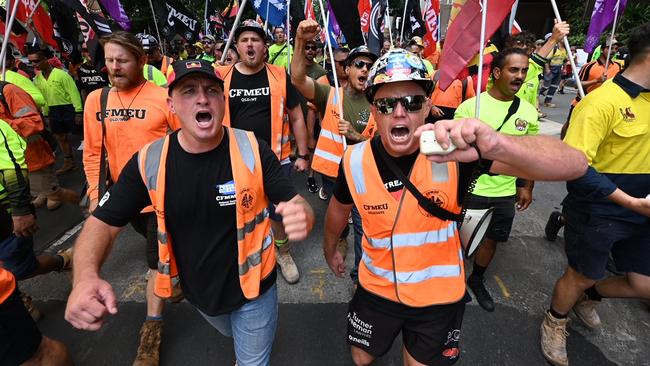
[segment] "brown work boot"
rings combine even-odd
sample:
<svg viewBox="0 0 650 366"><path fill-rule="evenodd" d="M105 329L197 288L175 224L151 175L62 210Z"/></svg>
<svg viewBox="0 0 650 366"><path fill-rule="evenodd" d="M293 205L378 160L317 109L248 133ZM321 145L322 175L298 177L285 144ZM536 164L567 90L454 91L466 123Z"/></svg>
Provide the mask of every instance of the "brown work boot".
<svg viewBox="0 0 650 366"><path fill-rule="evenodd" d="M299 280L299 272L297 267L289 251L289 247L286 243L282 248L278 248L276 252L276 256L277 262L281 269L281 272L286 281L290 284L296 284Z"/></svg>
<svg viewBox="0 0 650 366"><path fill-rule="evenodd" d="M72 268L72 262L73 256L74 246L69 247L69 248L58 251L57 254L63 258L63 265L61 269L59 270L64 271L71 270Z"/></svg>
<svg viewBox="0 0 650 366"><path fill-rule="evenodd" d="M32 203L35 208L41 208L45 206L47 201L47 196L43 194L39 194L37 197L32 200Z"/></svg>
<svg viewBox="0 0 650 366"><path fill-rule="evenodd" d="M72 157L66 157L61 168L55 171L55 174L58 175L64 174L74 170L75 168L76 170L76 165Z"/></svg>
<svg viewBox="0 0 650 366"><path fill-rule="evenodd" d="M573 310L578 319L585 325L590 328L593 329L600 327L601 321L599 316L595 308L597 303L596 301L589 300L586 294L582 294L575 305L574 304Z"/></svg>
<svg viewBox="0 0 650 366"><path fill-rule="evenodd" d="M22 292L21 293L21 299L25 307L29 313L32 319L36 322L42 318L42 313L39 308L38 308L33 304L31 296L28 295Z"/></svg>
<svg viewBox="0 0 650 366"><path fill-rule="evenodd" d="M143 325L140 331L140 342L136 357L133 363L133 366L158 366L159 362L159 356L163 325L163 320L146 320Z"/></svg>
<svg viewBox="0 0 650 366"><path fill-rule="evenodd" d="M568 318L562 319L558 319L554 317L547 311L541 326L541 346L542 354L548 362L556 366L568 366L569 364L566 349L566 338L569 334L566 330L566 326L568 322Z"/></svg>

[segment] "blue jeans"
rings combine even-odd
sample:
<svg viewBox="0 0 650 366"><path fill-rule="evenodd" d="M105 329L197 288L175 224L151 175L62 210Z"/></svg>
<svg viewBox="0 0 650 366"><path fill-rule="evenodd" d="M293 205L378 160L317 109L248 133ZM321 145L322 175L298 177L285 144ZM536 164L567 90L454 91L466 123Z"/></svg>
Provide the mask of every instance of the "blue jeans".
<svg viewBox="0 0 650 366"><path fill-rule="evenodd" d="M356 206L353 206L352 211L352 218L354 234L354 252L355 256L354 263L354 268L351 270L350 275L354 283L358 283L358 270L360 261L362 257L362 241L363 231L361 218Z"/></svg>
<svg viewBox="0 0 650 366"><path fill-rule="evenodd" d="M562 65L551 65L550 68L550 72L544 75L544 84L542 93L546 92L544 103L550 103L555 93L558 88L562 73Z"/></svg>
<svg viewBox="0 0 650 366"><path fill-rule="evenodd" d="M227 314L212 316L207 315L199 310L200 314L215 328L224 336L233 337L237 366L266 366L270 364L270 358L276 330L278 318L277 285L274 285L258 298Z"/></svg>

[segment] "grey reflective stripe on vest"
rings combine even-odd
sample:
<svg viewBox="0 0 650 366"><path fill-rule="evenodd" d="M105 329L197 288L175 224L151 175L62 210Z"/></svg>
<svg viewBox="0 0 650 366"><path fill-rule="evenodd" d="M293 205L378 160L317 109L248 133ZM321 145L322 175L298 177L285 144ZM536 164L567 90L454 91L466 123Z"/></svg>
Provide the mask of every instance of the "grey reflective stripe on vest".
<svg viewBox="0 0 650 366"><path fill-rule="evenodd" d="M158 264L158 272L164 275L170 275L170 264L168 263L164 263L159 261Z"/></svg>
<svg viewBox="0 0 650 366"><path fill-rule="evenodd" d="M252 220L244 224L243 228L237 230L237 240L239 241L244 240L246 234L253 232L255 229L256 225L262 223L265 219L269 217L269 212L268 208L264 208L260 213L255 216Z"/></svg>
<svg viewBox="0 0 650 366"><path fill-rule="evenodd" d="M13 114L15 118L16 117L21 117L29 113L34 112L35 112L31 107L25 106L23 107Z"/></svg>
<svg viewBox="0 0 650 366"><path fill-rule="evenodd" d="M237 129L233 129L233 130L239 151L244 163L252 174L254 172L255 164L255 156L252 148L251 143L245 131Z"/></svg>
<svg viewBox="0 0 650 366"><path fill-rule="evenodd" d="M156 141L151 144L147 150L144 165L144 175L146 179L145 183L149 191L150 190L157 190L157 181L161 155L165 139L164 138ZM138 166L141 167L141 162L142 156L138 155Z"/></svg>
<svg viewBox="0 0 650 366"><path fill-rule="evenodd" d="M459 277L462 272L461 268L462 262L462 252L459 250L459 264L449 265L434 265L418 271L398 272L377 267L372 264L372 260L364 252L362 259L365 265L371 273L384 279L392 283L415 284L435 278Z"/></svg>
<svg viewBox="0 0 650 366"><path fill-rule="evenodd" d="M290 141L290 137L288 136L282 136L281 139L281 145L283 145Z"/></svg>
<svg viewBox="0 0 650 366"><path fill-rule="evenodd" d="M431 162L432 177L432 181L435 182L447 182L449 178L449 174L448 165L447 163L439 163Z"/></svg>
<svg viewBox="0 0 650 366"><path fill-rule="evenodd" d="M153 66L151 65L147 65L147 80L152 81L153 81Z"/></svg>
<svg viewBox="0 0 650 366"><path fill-rule="evenodd" d="M447 227L439 230L420 232L396 234L392 236L392 246L393 248L422 246L428 244L443 244L447 242L449 238L455 236L456 222L450 222ZM391 247L391 237L383 238L374 238L367 236L366 237L370 245L375 248L390 249Z"/></svg>
<svg viewBox="0 0 650 366"><path fill-rule="evenodd" d="M366 194L366 188L364 172L363 167L363 158L365 149L368 144L367 142L363 142L353 146L350 159L350 169L357 194Z"/></svg>
<svg viewBox="0 0 650 366"><path fill-rule="evenodd" d="M242 276L246 274L251 268L256 266L261 263L262 253L272 246L270 245L273 243L272 234L268 234L264 239L261 250L254 253L250 255L246 258L246 261L238 266L239 275Z"/></svg>
<svg viewBox="0 0 650 366"><path fill-rule="evenodd" d="M157 231L157 238L159 243L162 244L167 244L167 234L163 232L159 231Z"/></svg>
<svg viewBox="0 0 650 366"><path fill-rule="evenodd" d="M321 137L329 139L337 143L342 144L343 144L343 139L341 135L333 133L333 132L324 128L321 128L319 138Z"/></svg>
<svg viewBox="0 0 650 366"><path fill-rule="evenodd" d="M314 156L317 156L321 158L332 162L336 164L340 164L341 157L318 148L314 150Z"/></svg>

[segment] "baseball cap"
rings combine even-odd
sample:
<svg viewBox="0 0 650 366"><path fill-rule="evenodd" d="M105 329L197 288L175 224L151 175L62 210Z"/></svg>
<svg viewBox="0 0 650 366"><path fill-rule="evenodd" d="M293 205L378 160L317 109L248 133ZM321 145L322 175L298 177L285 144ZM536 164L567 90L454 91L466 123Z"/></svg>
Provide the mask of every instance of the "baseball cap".
<svg viewBox="0 0 650 366"><path fill-rule="evenodd" d="M266 34L264 30L260 24L254 20L250 19L246 19L240 23L239 27L235 31L235 41L237 41L242 32L248 31L252 31L257 33L264 41L266 38Z"/></svg>
<svg viewBox="0 0 650 366"><path fill-rule="evenodd" d="M370 58L373 63L378 59L378 56L371 52L369 48L367 46L363 45L355 48L351 50L347 57L344 64L348 65L356 58L360 56L366 56L366 57Z"/></svg>
<svg viewBox="0 0 650 366"><path fill-rule="evenodd" d="M167 78L168 89L170 94L175 85L186 76L193 74L200 74L205 77L218 81L222 87L224 82L219 72L214 68L210 62L203 60L179 60L172 63L172 70Z"/></svg>
<svg viewBox="0 0 650 366"><path fill-rule="evenodd" d="M416 45L424 48L424 44L422 38L418 36L413 36L409 42L409 45Z"/></svg>
<svg viewBox="0 0 650 366"><path fill-rule="evenodd" d="M139 33L135 35L140 41L144 50L146 51L152 48L158 47L159 45L157 39L151 35L150 35L143 33Z"/></svg>

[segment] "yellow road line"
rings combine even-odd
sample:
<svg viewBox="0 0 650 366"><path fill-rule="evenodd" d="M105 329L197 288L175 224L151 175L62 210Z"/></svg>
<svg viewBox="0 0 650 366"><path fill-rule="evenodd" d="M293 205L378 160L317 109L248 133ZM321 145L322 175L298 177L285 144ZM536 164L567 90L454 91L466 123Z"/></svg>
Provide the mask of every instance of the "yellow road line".
<svg viewBox="0 0 650 366"><path fill-rule="evenodd" d="M495 275L494 274L494 278L501 290L504 297L504 298L508 299L511 296L507 288L504 283L499 276Z"/></svg>

